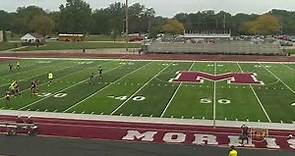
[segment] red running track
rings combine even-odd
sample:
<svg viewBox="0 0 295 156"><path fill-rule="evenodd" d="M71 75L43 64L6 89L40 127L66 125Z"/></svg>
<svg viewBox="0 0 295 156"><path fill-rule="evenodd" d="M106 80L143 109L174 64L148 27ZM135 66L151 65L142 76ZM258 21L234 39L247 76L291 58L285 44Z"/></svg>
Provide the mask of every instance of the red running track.
<svg viewBox="0 0 295 156"><path fill-rule="evenodd" d="M40 53L36 52L14 53L2 53L1 52L0 57L9 57L32 58L87 58L94 59L98 58L103 59L120 59L141 60L185 60L208 61L246 61L269 62L295 62L295 57L281 56L270 56L242 55L211 55L189 54L106 54L84 53L61 53L57 51L52 51L50 52L44 52Z"/></svg>
<svg viewBox="0 0 295 156"><path fill-rule="evenodd" d="M86 139L115 140L122 141L145 141L157 143L166 143L189 144L201 145L205 144L221 146L228 146L234 144L239 146L238 139L240 133L240 129L219 127L215 128L203 126L196 126L164 124L149 124L139 123L117 122L94 121L62 119L38 118L30 118L38 127L39 135L48 136L83 138ZM260 141L253 141L252 144L246 147L253 148L271 149L280 150L290 150L295 152L295 139L288 139L288 135L294 132L290 131L287 131L269 130L269 135L268 139ZM17 121L17 116L0 116L0 121L11 122ZM200 138L201 134L206 135Z"/></svg>

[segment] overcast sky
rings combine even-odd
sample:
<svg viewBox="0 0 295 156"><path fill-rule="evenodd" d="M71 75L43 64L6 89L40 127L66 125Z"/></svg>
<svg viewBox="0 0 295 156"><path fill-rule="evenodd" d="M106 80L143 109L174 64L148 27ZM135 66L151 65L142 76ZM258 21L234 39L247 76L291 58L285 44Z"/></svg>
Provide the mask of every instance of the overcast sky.
<svg viewBox="0 0 295 156"><path fill-rule="evenodd" d="M233 14L240 13L257 13L259 14L264 13L274 8L279 9L283 9L293 11L295 11L295 0L129 0L131 4L138 2L145 5L147 7L151 7L155 9L157 14L162 16L171 17L177 13L182 12L190 12L188 13L211 9L217 11L223 10L229 12ZM39 6L45 9L54 10L58 10L58 6L62 3L65 3L66 0L0 0L0 10L5 10L10 12L15 11L17 7L33 5ZM106 7L110 4L117 1L125 2L125 0L85 0L90 4L92 8L99 8Z"/></svg>

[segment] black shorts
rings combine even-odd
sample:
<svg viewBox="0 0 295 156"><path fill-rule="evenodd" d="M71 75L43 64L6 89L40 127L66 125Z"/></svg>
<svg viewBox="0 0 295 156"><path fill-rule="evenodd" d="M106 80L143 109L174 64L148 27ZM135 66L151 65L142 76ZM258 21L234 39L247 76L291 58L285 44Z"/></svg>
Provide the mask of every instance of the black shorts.
<svg viewBox="0 0 295 156"><path fill-rule="evenodd" d="M244 140L247 139L248 139L248 134L241 134L240 139Z"/></svg>
<svg viewBox="0 0 295 156"><path fill-rule="evenodd" d="M5 96L6 101L7 100L10 100L10 96Z"/></svg>

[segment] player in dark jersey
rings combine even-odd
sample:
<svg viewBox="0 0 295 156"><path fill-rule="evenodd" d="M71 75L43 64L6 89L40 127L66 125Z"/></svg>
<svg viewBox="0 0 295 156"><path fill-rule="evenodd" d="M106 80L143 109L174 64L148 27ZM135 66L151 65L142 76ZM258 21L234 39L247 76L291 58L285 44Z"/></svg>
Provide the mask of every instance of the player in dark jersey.
<svg viewBox="0 0 295 156"><path fill-rule="evenodd" d="M99 68L99 77L102 78L102 74L103 70L101 66Z"/></svg>
<svg viewBox="0 0 295 156"><path fill-rule="evenodd" d="M9 70L12 71L13 71L13 66L10 62L8 65L9 66Z"/></svg>
<svg viewBox="0 0 295 156"><path fill-rule="evenodd" d="M14 82L16 82L14 86L15 90L15 94L16 96L21 95L20 91L20 87L17 81Z"/></svg>
<svg viewBox="0 0 295 156"><path fill-rule="evenodd" d="M241 127L242 132L240 138L242 142L241 141L242 146L244 144L244 140L246 140L248 145L249 141L249 129L244 123Z"/></svg>
<svg viewBox="0 0 295 156"><path fill-rule="evenodd" d="M35 80L31 82L31 91L32 95L37 95L38 93L38 89L37 80Z"/></svg>
<svg viewBox="0 0 295 156"><path fill-rule="evenodd" d="M90 76L89 80L89 84L92 84L95 74L93 72Z"/></svg>

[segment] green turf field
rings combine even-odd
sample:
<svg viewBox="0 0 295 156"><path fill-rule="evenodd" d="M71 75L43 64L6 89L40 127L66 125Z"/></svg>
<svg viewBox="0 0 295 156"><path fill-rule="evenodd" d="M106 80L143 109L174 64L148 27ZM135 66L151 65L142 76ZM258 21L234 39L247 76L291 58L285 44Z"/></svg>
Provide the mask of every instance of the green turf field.
<svg viewBox="0 0 295 156"><path fill-rule="evenodd" d="M141 61L97 60L21 60L21 70L8 71L8 62L0 62L0 93L1 97L0 104L1 109L32 111L57 112L88 114L94 114L173 118L202 119L232 120L245 121L277 122L290 123L295 121L295 64L282 64L238 63L204 62L175 62ZM196 84L190 84L169 82L170 78L175 78L178 71L204 72L215 75L232 72L248 72L257 73L256 80L263 81L264 85L246 85L228 84L227 81L214 82L205 80L204 83ZM13 79L18 80L21 88L21 96L14 97L11 102L6 102L3 97L10 84ZM35 96L31 95L30 88L31 81L35 79L39 81L39 95ZM103 73L102 78L96 76L93 81L89 80L91 73L98 74L99 65L103 67ZM52 85L47 86L47 72L51 70L54 74L54 81Z"/></svg>

